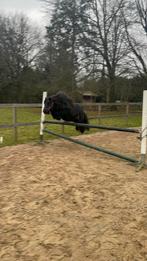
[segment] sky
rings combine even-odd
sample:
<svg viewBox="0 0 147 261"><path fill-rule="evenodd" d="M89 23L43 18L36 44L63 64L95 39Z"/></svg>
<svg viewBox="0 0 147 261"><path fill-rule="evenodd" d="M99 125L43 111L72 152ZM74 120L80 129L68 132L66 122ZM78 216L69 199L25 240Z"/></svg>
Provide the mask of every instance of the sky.
<svg viewBox="0 0 147 261"><path fill-rule="evenodd" d="M43 11L43 2L42 4L40 0L0 0L0 13L18 13L20 12L28 15L31 19L36 25L44 26L46 22L45 14Z"/></svg>

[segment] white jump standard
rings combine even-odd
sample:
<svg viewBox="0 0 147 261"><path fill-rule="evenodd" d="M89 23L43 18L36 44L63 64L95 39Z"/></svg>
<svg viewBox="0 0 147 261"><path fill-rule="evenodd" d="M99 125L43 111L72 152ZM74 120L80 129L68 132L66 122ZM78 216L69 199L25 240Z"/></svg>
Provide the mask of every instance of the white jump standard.
<svg viewBox="0 0 147 261"><path fill-rule="evenodd" d="M43 137L44 123L43 123L45 120L45 114L43 112L45 98L47 97L47 92L43 92L42 105L41 114L40 129L40 141L43 141Z"/></svg>
<svg viewBox="0 0 147 261"><path fill-rule="evenodd" d="M142 122L141 137L141 163L144 164L146 159L147 151L147 90L145 90L143 94L143 98L142 113Z"/></svg>

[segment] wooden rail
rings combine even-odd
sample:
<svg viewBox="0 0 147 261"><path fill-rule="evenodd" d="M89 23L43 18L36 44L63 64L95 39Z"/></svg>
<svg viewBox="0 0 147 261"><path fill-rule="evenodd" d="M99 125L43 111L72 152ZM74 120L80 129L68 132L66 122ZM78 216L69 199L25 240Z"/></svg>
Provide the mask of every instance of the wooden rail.
<svg viewBox="0 0 147 261"><path fill-rule="evenodd" d="M140 114L141 112L142 103L84 103L86 104L81 104L84 108L85 110L89 112L94 110L96 113L96 115L94 116L89 116L89 119L97 119L99 124L101 123L101 119L107 118L120 117L125 117L126 121L126 126L128 126L128 120L129 116ZM40 122L40 121L31 122L27 122L21 123L17 122L17 110L20 108L40 108L40 114L41 112L41 108L42 104L40 103L36 103L34 104L0 104L0 110L4 108L11 108L12 110L12 124L2 124L0 125L0 129L7 128L13 128L14 143L15 142L17 142L18 138L18 130L17 132L18 127L23 126L39 126ZM116 106L118 109L120 106L124 106L125 110L124 108L123 113L120 113L116 115L114 114L106 114L108 110L103 110L105 111L105 115L102 110L109 107L113 107L111 106ZM132 106L136 106L140 109L139 110L132 112L131 110ZM64 124L62 127L62 133L64 133ZM88 110L85 109L87 108ZM1 114L1 110L0 112Z"/></svg>

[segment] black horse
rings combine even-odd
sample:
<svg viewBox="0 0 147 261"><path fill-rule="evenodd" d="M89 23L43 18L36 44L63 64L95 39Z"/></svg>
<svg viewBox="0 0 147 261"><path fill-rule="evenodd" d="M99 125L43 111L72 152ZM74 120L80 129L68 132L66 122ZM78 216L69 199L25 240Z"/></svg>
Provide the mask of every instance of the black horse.
<svg viewBox="0 0 147 261"><path fill-rule="evenodd" d="M58 92L56 95L50 96L49 96L45 99L43 112L46 114L51 114L53 118L59 120L61 119L65 121L71 121L77 123L83 123L88 124L88 118L86 114L83 110L81 106L79 104L73 103L72 99L62 92ZM84 133L85 130L89 130L89 128L84 126L76 126L76 130L82 132L80 133Z"/></svg>

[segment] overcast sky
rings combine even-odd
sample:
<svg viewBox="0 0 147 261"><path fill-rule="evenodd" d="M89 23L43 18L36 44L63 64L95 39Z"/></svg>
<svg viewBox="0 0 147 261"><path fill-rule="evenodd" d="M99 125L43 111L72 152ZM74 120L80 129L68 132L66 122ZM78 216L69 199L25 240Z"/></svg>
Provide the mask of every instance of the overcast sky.
<svg viewBox="0 0 147 261"><path fill-rule="evenodd" d="M3 13L7 13L12 12L14 13L19 12L23 12L23 13L28 15L33 21L39 25L45 25L45 20L46 20L44 16L45 16L42 10L42 3L39 1L41 0L0 0L0 12Z"/></svg>

